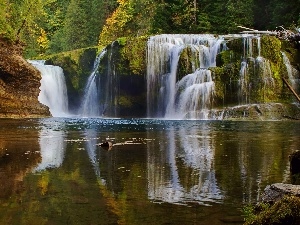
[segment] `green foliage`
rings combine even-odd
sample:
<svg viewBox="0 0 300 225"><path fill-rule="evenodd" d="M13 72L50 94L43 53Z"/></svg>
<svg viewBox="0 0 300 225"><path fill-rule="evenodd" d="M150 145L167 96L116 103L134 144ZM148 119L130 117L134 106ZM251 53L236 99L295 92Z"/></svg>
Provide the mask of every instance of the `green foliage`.
<svg viewBox="0 0 300 225"><path fill-rule="evenodd" d="M113 13L106 21L106 23L101 31L99 44L106 45L107 45L115 40L120 37L128 36L130 33L126 26L134 17L133 18L134 7L133 2L129 0L118 0L119 5L118 7Z"/></svg>
<svg viewBox="0 0 300 225"><path fill-rule="evenodd" d="M49 54L92 46L98 43L103 47L121 37L132 37L147 36L160 33L215 33L222 34L240 32L236 25L241 25L262 30L273 29L277 26L282 25L286 27L298 27L300 19L300 0L289 0L285 1L275 0L213 0L206 0L200 1L192 0L91 0L0 0L0 35L11 41L23 41L26 45L25 55L30 57L43 54Z"/></svg>
<svg viewBox="0 0 300 225"><path fill-rule="evenodd" d="M48 10L48 20L47 27L49 28L50 44L49 49L47 53L49 54L72 50L79 48L83 48L96 45L98 42L98 38L106 18L111 12L115 8L116 2L115 0L94 0L90 1L84 0L69 0L65 2L61 0L53 0L54 1L50 6Z"/></svg>
<svg viewBox="0 0 300 225"><path fill-rule="evenodd" d="M125 37L121 37L117 39L118 44L121 46L125 46L127 41L127 38Z"/></svg>
<svg viewBox="0 0 300 225"><path fill-rule="evenodd" d="M256 206L246 206L243 210L246 222L245 221L245 225L283 225L295 225L300 223L300 198L293 196L290 197L286 196L281 200L275 203L274 205L270 205L265 203L261 203Z"/></svg>
<svg viewBox="0 0 300 225"><path fill-rule="evenodd" d="M134 38L129 38L126 43L126 45L122 48L121 53L122 57L129 62L129 66L130 70L133 74L142 75L146 69L146 48L148 36L144 36L140 37Z"/></svg>

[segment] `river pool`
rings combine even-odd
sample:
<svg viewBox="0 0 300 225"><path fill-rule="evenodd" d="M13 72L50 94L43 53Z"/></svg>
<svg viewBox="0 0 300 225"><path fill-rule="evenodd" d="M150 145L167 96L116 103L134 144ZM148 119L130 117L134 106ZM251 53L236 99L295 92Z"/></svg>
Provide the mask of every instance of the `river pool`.
<svg viewBox="0 0 300 225"><path fill-rule="evenodd" d="M81 225L114 224L138 225L143 224L174 224L178 225L193 224L209 225L236 224L243 224L242 207L258 200L267 184L279 182L289 182L289 165L288 156L291 152L300 149L300 127L298 121L212 121L190 120L183 121L146 119L122 119L49 118L45 119L26 119L20 120L0 119L0 224L60 225L75 224ZM109 140L114 146L110 149L101 148L100 144Z"/></svg>

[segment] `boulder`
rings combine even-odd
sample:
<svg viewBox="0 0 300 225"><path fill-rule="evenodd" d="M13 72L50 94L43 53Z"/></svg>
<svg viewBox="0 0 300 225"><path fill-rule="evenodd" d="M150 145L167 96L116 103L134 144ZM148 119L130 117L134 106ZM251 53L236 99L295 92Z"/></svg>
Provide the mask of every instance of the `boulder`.
<svg viewBox="0 0 300 225"><path fill-rule="evenodd" d="M300 185L296 185L279 183L275 183L275 184L268 185L265 189L263 194L261 198L261 201L267 203L273 204L278 201L279 201L285 196L293 196L300 197Z"/></svg>

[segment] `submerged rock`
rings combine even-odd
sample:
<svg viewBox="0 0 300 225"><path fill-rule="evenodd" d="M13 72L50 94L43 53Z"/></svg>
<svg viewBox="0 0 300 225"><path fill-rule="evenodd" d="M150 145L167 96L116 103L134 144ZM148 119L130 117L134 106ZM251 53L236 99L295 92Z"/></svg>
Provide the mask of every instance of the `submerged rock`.
<svg viewBox="0 0 300 225"><path fill-rule="evenodd" d="M41 76L40 72L36 69L21 56L21 48L8 43L0 38L0 118L41 117L50 116L49 108L39 103L38 99Z"/></svg>

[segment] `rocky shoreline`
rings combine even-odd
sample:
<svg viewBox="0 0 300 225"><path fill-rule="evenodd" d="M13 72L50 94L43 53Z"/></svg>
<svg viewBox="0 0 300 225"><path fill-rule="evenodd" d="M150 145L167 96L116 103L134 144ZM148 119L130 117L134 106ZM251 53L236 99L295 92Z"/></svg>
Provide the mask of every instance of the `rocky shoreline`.
<svg viewBox="0 0 300 225"><path fill-rule="evenodd" d="M22 57L22 47L19 43L18 45L9 43L1 38L0 41L0 118L27 118L46 117L50 116L49 108L39 103L38 99L41 76L40 72L36 69Z"/></svg>

